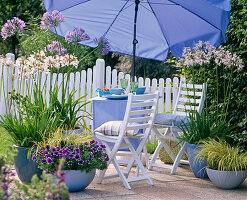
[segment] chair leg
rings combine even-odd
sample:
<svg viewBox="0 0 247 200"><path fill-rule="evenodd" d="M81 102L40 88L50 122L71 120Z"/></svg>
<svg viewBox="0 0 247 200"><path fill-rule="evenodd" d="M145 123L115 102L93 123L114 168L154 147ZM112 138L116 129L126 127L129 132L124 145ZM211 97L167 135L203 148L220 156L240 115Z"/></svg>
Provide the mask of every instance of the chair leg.
<svg viewBox="0 0 247 200"><path fill-rule="evenodd" d="M113 164L118 173L121 180L125 187L125 188L130 190L131 188L124 174L120 168L117 162L116 158L115 157L112 161Z"/></svg>
<svg viewBox="0 0 247 200"><path fill-rule="evenodd" d="M160 141L159 142L159 143L153 155L148 167L149 170L152 170L153 166L153 165L155 162L162 147L162 145Z"/></svg>
<svg viewBox="0 0 247 200"><path fill-rule="evenodd" d="M129 148L133 156L132 160L133 158L134 162L135 160L137 164L141 170L143 175L147 180L147 182L151 185L153 185L153 183L145 169L145 168L142 163L139 156L142 153L137 152L141 150L139 149L141 149L144 147L140 148L138 147L137 151L136 152L132 145L129 139L124 140L127 142L125 143L129 145ZM142 141L140 144L141 146Z"/></svg>
<svg viewBox="0 0 247 200"><path fill-rule="evenodd" d="M187 143L185 141L183 145L182 146L182 147L179 152L174 162L171 172L171 174L175 174L176 172L176 170L184 153L185 153L187 147Z"/></svg>

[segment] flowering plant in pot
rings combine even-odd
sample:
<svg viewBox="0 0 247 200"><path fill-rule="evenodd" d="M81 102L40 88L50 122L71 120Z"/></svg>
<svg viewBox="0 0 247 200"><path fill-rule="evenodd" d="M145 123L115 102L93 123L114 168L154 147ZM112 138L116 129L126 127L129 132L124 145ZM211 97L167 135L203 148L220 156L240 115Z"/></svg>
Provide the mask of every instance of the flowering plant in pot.
<svg viewBox="0 0 247 200"><path fill-rule="evenodd" d="M107 168L107 161L109 160L108 156L105 151L105 145L101 145L90 136L80 133L74 134L69 133L65 134L60 131L58 131L46 140L48 141L38 145L36 153L32 159L36 161L41 169L45 170L49 173L53 174L55 170L61 159L65 159L64 167L65 177L65 182L70 192L82 190L90 184L94 177L97 168L98 169L103 170Z"/></svg>
<svg viewBox="0 0 247 200"><path fill-rule="evenodd" d="M247 176L247 153L242 153L240 147L231 145L222 139L218 140L212 139L214 140L204 141L201 149L195 159L203 159L207 164L207 172L210 180L218 187L224 189L233 189L237 187L244 181Z"/></svg>

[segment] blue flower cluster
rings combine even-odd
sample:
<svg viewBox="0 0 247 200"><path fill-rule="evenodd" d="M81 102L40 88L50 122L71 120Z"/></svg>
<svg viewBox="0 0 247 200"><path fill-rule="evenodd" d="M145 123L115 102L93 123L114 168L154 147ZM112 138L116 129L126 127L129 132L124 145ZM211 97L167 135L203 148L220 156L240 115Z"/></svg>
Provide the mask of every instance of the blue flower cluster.
<svg viewBox="0 0 247 200"><path fill-rule="evenodd" d="M108 155L105 151L105 145L99 144L96 140L92 140L76 147L72 145L68 145L63 147L55 146L57 147L51 147L48 145L40 147L35 155L31 158L38 163L40 168L47 171L51 173L55 172L58 165L61 159L65 159L65 164L64 169L71 170L85 170L89 171L95 168L100 169L105 169L107 166L107 162L109 159Z"/></svg>

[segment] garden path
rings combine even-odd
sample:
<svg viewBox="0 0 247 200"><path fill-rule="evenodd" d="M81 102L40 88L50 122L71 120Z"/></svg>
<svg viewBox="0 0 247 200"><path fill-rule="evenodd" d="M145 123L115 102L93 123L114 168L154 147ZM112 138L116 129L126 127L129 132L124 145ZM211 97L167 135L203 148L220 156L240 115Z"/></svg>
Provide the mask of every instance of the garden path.
<svg viewBox="0 0 247 200"><path fill-rule="evenodd" d="M103 180L102 184L97 184L97 180L96 176L93 181L84 191L70 194L71 200L131 200L181 200L194 200L198 199L217 200L247 200L247 178L245 181L238 189L232 190L223 190L216 188L208 179L204 179L206 180L195 178L190 169L188 165L182 165L184 166L178 167L176 175L171 175L170 170L164 169L154 168L154 170L148 172L153 181L154 186L148 185L146 181L140 181L131 183L132 190L125 189L121 182L119 178L109 179ZM110 165L109 170L114 170L114 167ZM132 176L135 172L132 169Z"/></svg>

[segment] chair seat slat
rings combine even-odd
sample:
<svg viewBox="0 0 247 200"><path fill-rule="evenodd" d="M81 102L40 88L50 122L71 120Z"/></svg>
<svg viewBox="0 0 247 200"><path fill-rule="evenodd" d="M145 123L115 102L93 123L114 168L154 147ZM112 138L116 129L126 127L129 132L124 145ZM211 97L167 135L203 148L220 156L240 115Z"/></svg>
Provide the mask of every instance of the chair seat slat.
<svg viewBox="0 0 247 200"><path fill-rule="evenodd" d="M192 106L188 105L181 105L181 104L177 106L178 109L191 110L197 110L198 112L199 106L194 106L190 105Z"/></svg>

